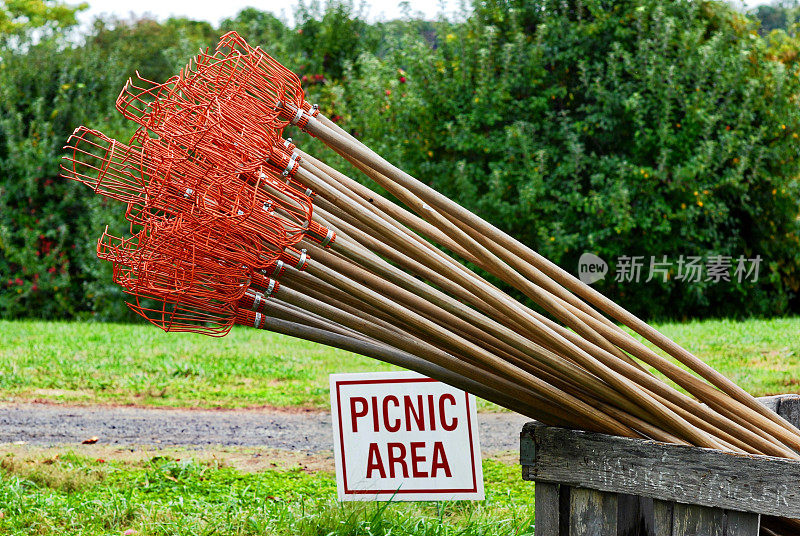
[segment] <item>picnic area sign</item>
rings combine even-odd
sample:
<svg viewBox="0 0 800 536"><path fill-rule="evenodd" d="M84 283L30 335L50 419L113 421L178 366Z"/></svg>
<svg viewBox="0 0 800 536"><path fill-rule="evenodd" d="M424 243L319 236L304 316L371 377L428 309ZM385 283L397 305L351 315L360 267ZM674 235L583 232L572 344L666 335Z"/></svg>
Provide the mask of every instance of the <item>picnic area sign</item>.
<svg viewBox="0 0 800 536"><path fill-rule="evenodd" d="M332 416L338 496L340 500L394 500L403 501L484 499L484 489L474 396L445 384L413 372L381 372L372 373L334 374L330 376Z"/></svg>

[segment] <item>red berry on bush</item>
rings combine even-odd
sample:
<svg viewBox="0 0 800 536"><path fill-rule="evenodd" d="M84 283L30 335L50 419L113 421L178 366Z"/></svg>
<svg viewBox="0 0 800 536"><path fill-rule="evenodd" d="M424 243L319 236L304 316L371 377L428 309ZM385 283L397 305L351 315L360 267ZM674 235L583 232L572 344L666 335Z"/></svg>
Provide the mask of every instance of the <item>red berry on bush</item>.
<svg viewBox="0 0 800 536"><path fill-rule="evenodd" d="M401 76L399 79L400 84L401 83L405 83L406 82L406 78L405 76Z"/></svg>

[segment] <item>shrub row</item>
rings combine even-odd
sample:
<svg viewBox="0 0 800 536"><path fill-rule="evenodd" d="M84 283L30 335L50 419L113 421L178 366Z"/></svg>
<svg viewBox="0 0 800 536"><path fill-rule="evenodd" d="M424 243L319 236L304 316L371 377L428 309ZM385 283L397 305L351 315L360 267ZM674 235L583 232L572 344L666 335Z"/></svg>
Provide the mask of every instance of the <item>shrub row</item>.
<svg viewBox="0 0 800 536"><path fill-rule="evenodd" d="M112 109L120 85L135 69L158 81L173 73L198 47L211 45L219 33L235 29L298 72L309 95L336 121L396 163L575 273L582 253L590 252L609 262L611 272L595 286L641 315L665 318L786 314L798 310L800 279L798 153L800 128L798 42L781 30L759 37L757 23L717 2L638 0L481 0L460 22L408 20L369 24L347 3L330 3L323 11L300 5L294 29L267 13L249 8L217 28L187 20L121 22L100 20L79 45L56 35L37 44L4 48L0 70L0 310L2 316L126 318L121 295L111 284L108 269L94 259L93 237L108 223L117 233L127 230L117 209L57 177L61 147L72 128L83 123L125 139L133 130ZM729 260L731 281L688 280L681 259ZM738 258L761 258L758 280L738 280L735 270ZM615 277L628 257L640 257L643 264L640 282ZM647 283L650 258L668 263ZM315 152L323 150L316 141L300 136Z"/></svg>

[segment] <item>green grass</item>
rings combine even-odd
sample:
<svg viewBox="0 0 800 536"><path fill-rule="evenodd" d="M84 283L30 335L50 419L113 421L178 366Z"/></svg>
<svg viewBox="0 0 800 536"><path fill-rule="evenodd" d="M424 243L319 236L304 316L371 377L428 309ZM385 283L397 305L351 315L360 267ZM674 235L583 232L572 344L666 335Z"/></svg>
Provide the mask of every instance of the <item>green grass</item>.
<svg viewBox="0 0 800 536"><path fill-rule="evenodd" d="M239 328L222 338L180 333L168 334L148 325L22 321L18 322L0 322L0 399L28 400L39 399L79 403L113 403L187 407L305 406L322 408L328 406L328 373L335 372L393 370L390 365L328 347L254 329Z"/></svg>
<svg viewBox="0 0 800 536"><path fill-rule="evenodd" d="M328 373L337 372L392 370L391 366L360 356L283 336L245 328L234 329L227 337L217 339L191 334L166 334L151 326L106 324L21 321L15 322L0 321L0 400L28 400L39 399L75 403L111 403L187 407L299 406L321 408L328 407ZM719 320L657 326L660 330L695 353L755 395L800 391L800 318L739 321Z"/></svg>
<svg viewBox="0 0 800 536"><path fill-rule="evenodd" d="M328 462L298 466L303 454L291 453L293 464L271 463L266 453L241 451L233 458L223 452L160 451L160 455L125 456L128 450L95 446L76 452L7 445L0 456L0 535L45 534L104 535L207 535L230 536L286 534L309 535L389 535L484 536L533 534L532 484L520 481L518 465L495 460L484 460L486 502L422 503L340 503L335 500L335 482ZM325 408L328 404L328 374L332 372L391 370L390 366L352 354L260 331L237 328L223 340L183 334L165 334L149 326L39 322L0 322L0 401L41 399L74 403L123 403L188 407L299 406ZM714 321L659 325L660 330L757 395L797 391L800 374L800 318L740 322Z"/></svg>
<svg viewBox="0 0 800 536"><path fill-rule="evenodd" d="M246 472L214 459L206 460L180 459L173 456L156 456L137 460L101 460L71 452L64 452L57 456L27 456L12 452L0 459L0 535L45 534L106 535L206 535L229 536L285 534L302 535L478 535L533 534L533 484L520 481L519 467L497 461L484 461L487 500L481 502L417 503L338 503L335 499L335 481L332 474L325 472L308 472L298 468Z"/></svg>

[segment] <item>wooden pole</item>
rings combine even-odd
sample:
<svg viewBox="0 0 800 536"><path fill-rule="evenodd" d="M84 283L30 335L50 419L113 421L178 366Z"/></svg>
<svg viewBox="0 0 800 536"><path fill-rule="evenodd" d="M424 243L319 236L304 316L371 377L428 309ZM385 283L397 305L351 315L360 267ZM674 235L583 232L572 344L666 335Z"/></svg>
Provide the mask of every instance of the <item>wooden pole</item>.
<svg viewBox="0 0 800 536"><path fill-rule="evenodd" d="M751 395L676 343L578 279L518 241L408 174L400 170L354 139L350 139L326 127L312 117L305 129L332 147L349 154L412 192L429 205L458 219L475 230L485 240L485 244L513 268L520 269L526 265L532 266L556 284L562 285L606 313L627 325L697 373L702 377L745 406L776 424L782 429L782 434L770 426L770 432L777 435L792 448L800 449L800 435L794 427L776 414L761 406Z"/></svg>
<svg viewBox="0 0 800 536"><path fill-rule="evenodd" d="M270 331L330 346L362 355L415 371L476 395L487 400L491 400L524 415L558 426L570 425L570 423L547 412L543 404L535 412L509 394L514 388L507 385L509 392L490 388L480 382L454 373L450 370L385 344L353 337L309 325L302 316L298 316L293 320L267 316L264 321L263 328Z"/></svg>

